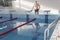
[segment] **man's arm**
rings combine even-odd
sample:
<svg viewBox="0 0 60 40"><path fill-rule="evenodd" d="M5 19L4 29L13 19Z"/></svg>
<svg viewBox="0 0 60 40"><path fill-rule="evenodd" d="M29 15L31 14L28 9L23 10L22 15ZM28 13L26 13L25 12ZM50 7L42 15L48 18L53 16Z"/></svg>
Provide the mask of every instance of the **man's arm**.
<svg viewBox="0 0 60 40"><path fill-rule="evenodd" d="M39 9L40 9L40 5L38 4L39 5Z"/></svg>
<svg viewBox="0 0 60 40"><path fill-rule="evenodd" d="M32 8L33 11L34 7L35 3Z"/></svg>

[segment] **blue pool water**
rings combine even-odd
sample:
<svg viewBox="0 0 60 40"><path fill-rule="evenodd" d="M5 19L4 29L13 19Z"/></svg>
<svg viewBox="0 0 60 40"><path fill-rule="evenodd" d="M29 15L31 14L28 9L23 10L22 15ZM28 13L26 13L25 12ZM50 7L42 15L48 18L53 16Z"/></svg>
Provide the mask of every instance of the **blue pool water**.
<svg viewBox="0 0 60 40"><path fill-rule="evenodd" d="M47 24L45 23L46 19L45 21L45 15L29 15L29 20L32 20L30 19L36 18L36 20L32 22L35 23L37 29L38 35L35 35L35 33L33 29L23 30L22 33L20 31L20 34L24 34L23 35L19 35L17 32L17 30L11 32L1 37L0 36L0 40L44 40L44 33L45 29L49 26L48 25L43 25L45 26L41 27L38 29L39 26L38 23L43 23ZM7 26L8 27L2 30L0 30L0 34L14 27L14 24L16 24L16 22L27 22L27 18L26 14L13 14L13 18L17 17L19 19L9 22L5 22L7 23L0 24L0 28L5 27L3 26ZM49 24L54 21L54 20L58 18L58 15L48 15L48 24ZM0 14L0 16L4 16L3 17L1 20L0 18L0 22L6 20L10 19L10 15L8 14ZM50 40L50 38L55 27L54 25L54 27L50 29L50 37L49 35L48 40ZM29 26L28 23L27 25ZM29 37L29 35L30 35L30 36Z"/></svg>

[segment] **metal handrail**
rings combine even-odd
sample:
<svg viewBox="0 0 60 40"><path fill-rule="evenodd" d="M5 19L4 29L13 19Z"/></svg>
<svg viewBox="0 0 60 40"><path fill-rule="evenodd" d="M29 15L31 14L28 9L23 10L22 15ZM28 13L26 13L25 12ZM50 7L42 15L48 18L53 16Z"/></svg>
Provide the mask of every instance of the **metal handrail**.
<svg viewBox="0 0 60 40"><path fill-rule="evenodd" d="M44 34L44 40L48 40L46 38L48 35L49 37L49 29L53 27L58 21L59 19L60 21L60 15L59 17L50 24L49 24L48 28L45 29ZM46 35L47 32L47 36Z"/></svg>

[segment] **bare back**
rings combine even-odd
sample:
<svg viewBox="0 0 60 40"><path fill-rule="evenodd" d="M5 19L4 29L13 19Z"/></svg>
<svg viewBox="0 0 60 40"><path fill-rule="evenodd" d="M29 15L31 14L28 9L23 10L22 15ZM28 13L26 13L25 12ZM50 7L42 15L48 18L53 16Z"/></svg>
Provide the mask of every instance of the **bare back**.
<svg viewBox="0 0 60 40"><path fill-rule="evenodd" d="M40 7L41 6L37 3L34 4L34 9L39 9Z"/></svg>

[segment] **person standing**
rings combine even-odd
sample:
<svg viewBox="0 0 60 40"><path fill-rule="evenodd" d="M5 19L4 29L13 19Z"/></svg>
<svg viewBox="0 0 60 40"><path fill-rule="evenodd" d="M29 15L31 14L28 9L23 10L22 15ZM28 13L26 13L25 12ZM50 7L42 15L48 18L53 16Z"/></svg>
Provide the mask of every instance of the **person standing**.
<svg viewBox="0 0 60 40"><path fill-rule="evenodd" d="M39 14L40 5L39 4L36 0L32 8L32 11L34 8L35 14Z"/></svg>

